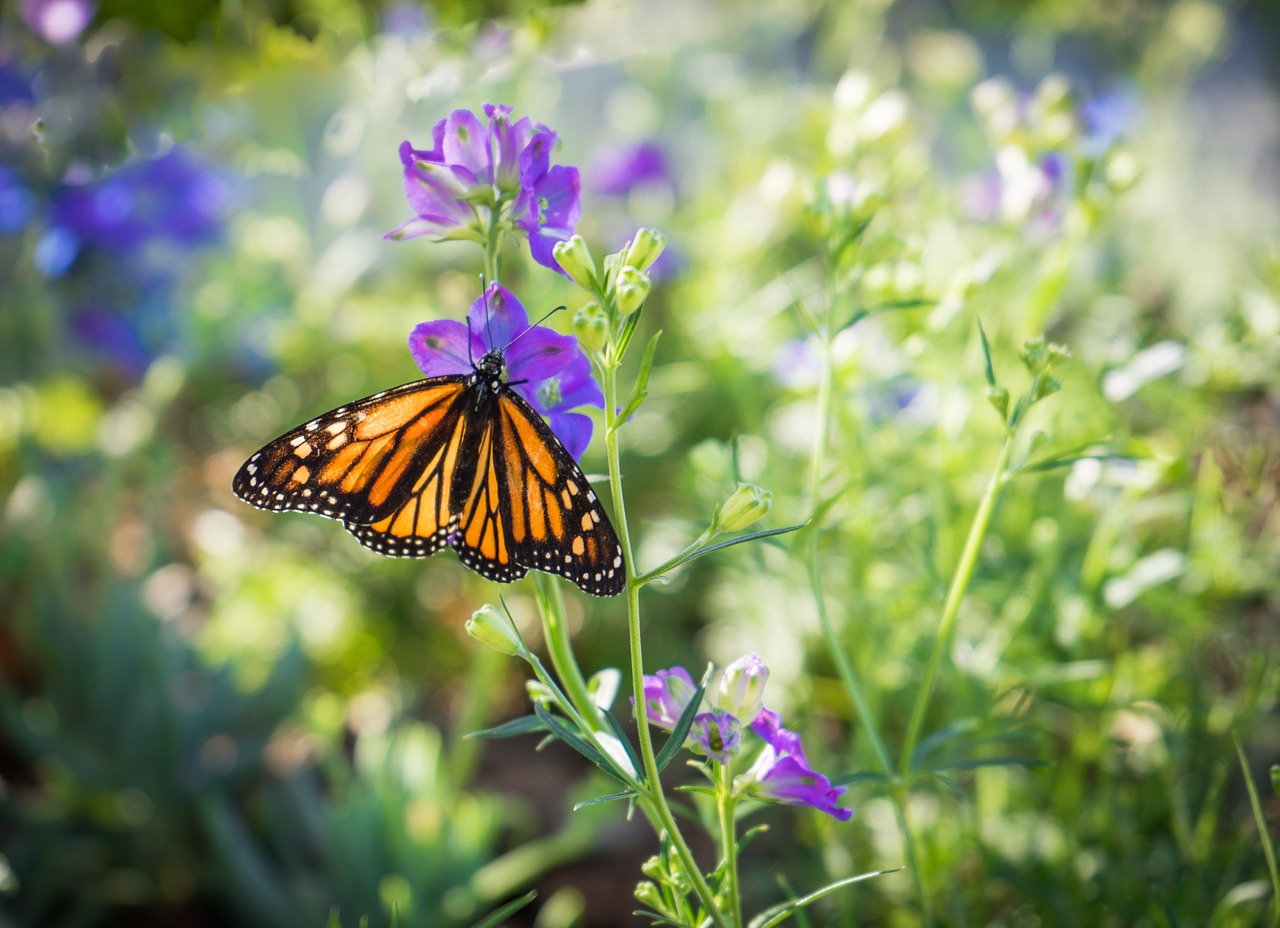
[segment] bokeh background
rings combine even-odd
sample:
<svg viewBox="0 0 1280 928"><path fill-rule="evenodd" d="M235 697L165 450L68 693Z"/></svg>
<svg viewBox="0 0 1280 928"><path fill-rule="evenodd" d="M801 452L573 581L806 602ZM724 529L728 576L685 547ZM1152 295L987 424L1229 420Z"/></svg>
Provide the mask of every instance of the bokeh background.
<svg viewBox="0 0 1280 928"><path fill-rule="evenodd" d="M560 132L558 162L582 168L584 234L600 256L646 225L669 237L640 334L664 329L646 405L624 432L624 465L640 566L654 566L689 542L740 478L776 494L767 528L805 518L820 355L808 321L836 300L839 319L874 310L835 336L835 405L823 483L832 497L818 549L827 609L890 745L900 744L954 565L1003 435L985 400L979 319L998 375L1015 393L1026 381L1016 351L1040 332L1072 349L1059 392L1036 407L1030 462L1095 455L1018 476L1002 497L925 726L944 756L908 797L932 920L945 925L1272 925L1276 905L1245 775L1256 783L1269 828L1280 815L1267 770L1279 760L1280 428L1280 16L1270 1L984 0L378 4L339 0L16 0L0 14L0 926L352 925L468 925L530 886L540 897L510 924L624 925L652 837L610 805L569 813L573 801L610 791L562 747L461 737L524 711L523 669L465 637L462 621L498 591L443 554L422 563L379 559L325 519L251 511L230 494L231 474L254 448L312 414L416 376L404 339L418 321L460 317L479 291L477 252L464 246L381 240L407 217L396 150L455 108L503 101ZM648 669L763 653L772 671L768 699L806 739L814 766L835 775L874 772L874 760L821 635L802 549L784 540L708 556L645 593ZM852 873L902 865L904 849L884 783L867 775L851 781L852 822L772 807L743 861L749 911ZM901 872L850 888L812 910L809 924L918 926L925 920L910 877ZM622 605L568 596L586 671L626 664ZM503 281L531 308L581 303L581 294L512 251ZM875 214L855 255L824 261L833 221ZM528 636L538 636L528 581L501 591Z"/></svg>

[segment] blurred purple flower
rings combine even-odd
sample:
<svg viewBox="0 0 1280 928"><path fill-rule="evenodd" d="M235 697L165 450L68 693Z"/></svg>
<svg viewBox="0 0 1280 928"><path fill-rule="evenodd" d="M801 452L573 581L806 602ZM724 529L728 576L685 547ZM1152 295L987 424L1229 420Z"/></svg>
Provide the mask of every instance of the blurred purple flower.
<svg viewBox="0 0 1280 928"><path fill-rule="evenodd" d="M381 32L405 36L412 36L425 32L430 23L423 8L412 2L397 2L387 7L382 11L380 20Z"/></svg>
<svg viewBox="0 0 1280 928"><path fill-rule="evenodd" d="M550 153L556 142L556 133L526 117L512 123L510 106L486 103L487 128L470 110L456 110L434 126L432 149L417 150L407 141L400 146L406 196L416 216L384 236L392 241L429 234L441 240L456 239L486 241L494 212L528 235L532 257L542 265L560 271L550 251L555 243L571 236L580 214L578 169L550 164Z"/></svg>
<svg viewBox="0 0 1280 928"><path fill-rule="evenodd" d="M82 309L71 318L70 326L73 339L97 355L107 358L121 371L135 378L144 373L154 356L144 340L138 321L99 305L94 305Z"/></svg>
<svg viewBox="0 0 1280 928"><path fill-rule="evenodd" d="M78 38L92 20L97 10L97 4L88 0L20 0L17 12L28 28L51 44L58 45L65 44Z"/></svg>
<svg viewBox="0 0 1280 928"><path fill-rule="evenodd" d="M685 668L677 666L666 670L660 670L652 675L644 675L645 711L650 722L668 731L673 729L690 701L698 690Z"/></svg>
<svg viewBox="0 0 1280 928"><path fill-rule="evenodd" d="M780 716L766 708L752 724L751 729L766 742L766 746L748 771L735 779L735 788L764 801L790 805L806 805L831 815L841 821L847 821L853 814L852 810L838 807L837 802L847 788L833 786L828 778L812 769L806 758L798 735L781 727Z"/></svg>
<svg viewBox="0 0 1280 928"><path fill-rule="evenodd" d="M591 188L595 191L607 195L620 195L628 193L634 188L647 185L659 185L673 186L673 179L665 150L655 142L645 142L640 144L604 146L596 151L588 175L591 179Z"/></svg>
<svg viewBox="0 0 1280 928"><path fill-rule="evenodd" d="M0 234L9 234L23 229L31 219L35 209L35 202L31 193L20 181L17 175L5 165L0 164Z"/></svg>
<svg viewBox="0 0 1280 928"><path fill-rule="evenodd" d="M689 739L695 745L694 750L720 763L728 763L741 748L742 736L742 724L736 716L726 710L715 708L708 712L701 713L694 717L689 733Z"/></svg>
<svg viewBox="0 0 1280 928"><path fill-rule="evenodd" d="M184 149L177 146L161 158L133 161L96 183L80 187L65 187L54 203L51 228L72 236L77 243L117 254L132 254L151 244L189 248L209 243L219 237L231 196L230 181Z"/></svg>
<svg viewBox="0 0 1280 928"><path fill-rule="evenodd" d="M1137 97L1132 91L1125 89L1115 89L1086 101L1080 108L1080 117L1084 127L1084 135L1081 141L1081 150L1091 158L1106 153L1134 124L1140 115L1140 105Z"/></svg>
<svg viewBox="0 0 1280 928"><path fill-rule="evenodd" d="M476 362L492 349L502 349L506 375L513 388L540 414L550 417L550 426L574 458L579 457L589 443L593 425L587 416L566 411L586 404L603 408L603 395L591 376L590 365L573 336L563 335L543 326L530 326L526 312L520 302L500 284L491 283L485 294L471 306L467 325L448 319L416 325L409 337L410 353L427 377L471 373Z"/></svg>

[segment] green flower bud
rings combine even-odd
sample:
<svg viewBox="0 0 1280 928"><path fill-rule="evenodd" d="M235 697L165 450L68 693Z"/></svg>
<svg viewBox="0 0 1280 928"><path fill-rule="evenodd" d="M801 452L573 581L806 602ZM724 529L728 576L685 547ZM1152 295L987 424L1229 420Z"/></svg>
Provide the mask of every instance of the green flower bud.
<svg viewBox="0 0 1280 928"><path fill-rule="evenodd" d="M601 351L608 339L608 321L606 313L598 301L591 300L578 309L573 316L573 329L582 347L589 352Z"/></svg>
<svg viewBox="0 0 1280 928"><path fill-rule="evenodd" d="M663 895L657 886L653 882L643 881L637 885L634 895L639 903L660 914L665 915L669 914Z"/></svg>
<svg viewBox="0 0 1280 928"><path fill-rule="evenodd" d="M582 236L574 234L569 240L558 242L553 248L553 257L569 277L582 288L592 292L598 284L598 275L595 263Z"/></svg>
<svg viewBox="0 0 1280 928"><path fill-rule="evenodd" d="M1050 376L1045 376L1037 382L1037 387L1032 402L1037 402L1057 392L1061 389L1061 382Z"/></svg>
<svg viewBox="0 0 1280 928"><path fill-rule="evenodd" d="M773 497L771 492L749 484L740 484L733 494L727 499L720 509L715 524L716 531L729 532L738 531L747 527L765 515L771 508Z"/></svg>
<svg viewBox="0 0 1280 928"><path fill-rule="evenodd" d="M640 271L646 271L665 250L666 240L662 233L652 229L643 228L638 231L629 245L623 258L624 264Z"/></svg>
<svg viewBox="0 0 1280 928"><path fill-rule="evenodd" d="M524 653L525 647L511 620L492 605L486 604L476 611L465 624L466 631L474 639L499 653L514 656Z"/></svg>
<svg viewBox="0 0 1280 928"><path fill-rule="evenodd" d="M648 295L651 284L648 274L629 265L622 268L618 273L615 285L616 301L620 316L624 318L640 309Z"/></svg>
<svg viewBox="0 0 1280 928"><path fill-rule="evenodd" d="M990 405L1000 414L1001 418L1007 421L1008 415L1009 397L1009 393L1007 389L1001 386L993 385L986 388L986 398Z"/></svg>

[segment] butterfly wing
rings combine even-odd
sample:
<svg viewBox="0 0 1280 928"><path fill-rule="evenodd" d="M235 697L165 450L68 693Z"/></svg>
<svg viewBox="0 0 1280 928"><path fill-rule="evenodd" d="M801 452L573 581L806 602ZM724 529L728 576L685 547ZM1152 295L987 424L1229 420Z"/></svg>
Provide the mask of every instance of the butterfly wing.
<svg viewBox="0 0 1280 928"><path fill-rule="evenodd" d="M343 521L349 528L377 523L403 510L406 498L424 495L424 481L435 473L443 487L450 487L457 455L446 453L463 427L466 389L465 377L451 375L410 383L342 406L282 435L252 455L235 476L232 489L242 500L263 509L308 511ZM447 488L438 502L447 513Z"/></svg>
<svg viewBox="0 0 1280 928"><path fill-rule="evenodd" d="M484 575L498 579L514 565L523 570L533 568L561 575L594 596L615 596L625 588L625 571L620 544L603 508L575 461L541 417L509 387L500 392L491 422L477 442L477 466L465 494L456 546L463 561Z"/></svg>

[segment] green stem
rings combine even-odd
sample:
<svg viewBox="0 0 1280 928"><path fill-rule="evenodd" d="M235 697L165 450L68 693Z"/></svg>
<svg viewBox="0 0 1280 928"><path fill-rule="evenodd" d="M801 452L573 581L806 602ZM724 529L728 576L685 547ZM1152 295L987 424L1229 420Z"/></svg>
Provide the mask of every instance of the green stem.
<svg viewBox="0 0 1280 928"><path fill-rule="evenodd" d="M543 624L544 636L552 665L572 705L594 731L607 731L607 727L600 717L597 707L590 696L588 686L576 659L570 638L561 589L552 576L540 571L534 571L533 578Z"/></svg>
<svg viewBox="0 0 1280 928"><path fill-rule="evenodd" d="M652 805L653 813L675 848L695 892L711 920L720 928L731 928L731 923L717 907L713 893L702 874L679 828L663 793L645 706L639 600L640 584L637 580L622 488L618 431L615 427L617 411L617 359L612 357L601 369L605 402L607 459L616 530L623 553L627 580L626 595L630 652L630 667L638 735L645 780L645 795Z"/></svg>
<svg viewBox="0 0 1280 928"><path fill-rule="evenodd" d="M947 647L958 611L974 571L979 549L988 529L995 505L1006 478L1006 471L1013 445L1014 431L1007 433L987 487L970 527L969 533L945 601L938 629L922 683L919 688L899 763L899 774L905 779L909 776L912 757L918 741L931 694L940 666L942 657Z"/></svg>
<svg viewBox="0 0 1280 928"><path fill-rule="evenodd" d="M892 760L856 670L834 629L827 610L820 564L820 526L814 525L808 561L809 575L819 623L827 649L833 660L862 729L867 734L882 773L892 780L894 776ZM818 417L810 473L810 498L811 520L815 520L822 504L821 495L823 463L825 459L834 384L834 374L829 333L833 319L836 299L828 298L828 325L822 341L821 372L819 383ZM904 850L926 928L932 925L932 919L915 845L906 814L905 791L895 783L889 794L893 802L897 821L903 837Z"/></svg>
<svg viewBox="0 0 1280 928"><path fill-rule="evenodd" d="M729 913L735 926L742 926L741 898L739 893L735 812L737 799L733 792L732 776L729 763L716 765L718 773L718 800L719 821L724 857L726 895L732 907Z"/></svg>

